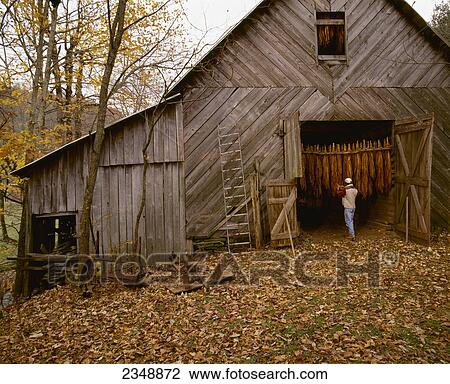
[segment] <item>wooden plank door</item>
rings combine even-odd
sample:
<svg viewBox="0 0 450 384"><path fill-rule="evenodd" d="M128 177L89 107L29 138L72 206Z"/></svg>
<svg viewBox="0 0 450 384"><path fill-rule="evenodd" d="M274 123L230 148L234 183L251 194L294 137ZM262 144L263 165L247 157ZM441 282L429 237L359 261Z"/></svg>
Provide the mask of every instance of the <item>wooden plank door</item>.
<svg viewBox="0 0 450 384"><path fill-rule="evenodd" d="M283 136L284 152L284 159L285 179L289 180L298 177L303 177L303 169L301 149L301 134L300 127L299 114L297 111L287 119L281 120Z"/></svg>
<svg viewBox="0 0 450 384"><path fill-rule="evenodd" d="M431 232L430 207L431 193L432 136L434 120L432 115L419 119L396 121L394 128L397 170L396 172L395 229L404 236L408 229L409 237L414 240L429 243Z"/></svg>
<svg viewBox="0 0 450 384"><path fill-rule="evenodd" d="M271 233L271 244L277 247L290 245L290 235L294 238L299 235L299 231L297 219L296 201L297 199L297 189L295 179L289 180L279 179L281 180L269 180L267 183L267 198L269 222ZM287 215L288 220L285 219Z"/></svg>

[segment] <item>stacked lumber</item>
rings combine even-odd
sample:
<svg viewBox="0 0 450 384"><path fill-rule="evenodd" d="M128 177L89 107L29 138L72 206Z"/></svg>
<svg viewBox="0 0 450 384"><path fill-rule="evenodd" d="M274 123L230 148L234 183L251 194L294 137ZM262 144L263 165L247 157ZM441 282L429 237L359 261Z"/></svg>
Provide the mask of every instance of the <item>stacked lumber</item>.
<svg viewBox="0 0 450 384"><path fill-rule="evenodd" d="M337 187L343 184L343 180L348 177L352 178L355 186L359 191L363 198L368 198L375 194L388 194L392 187L391 145L388 138L382 140L372 141L364 140L360 142L326 145L316 145L302 146L302 151L305 168L305 175L300 181L300 188L305 196L318 199L324 196L337 197Z"/></svg>

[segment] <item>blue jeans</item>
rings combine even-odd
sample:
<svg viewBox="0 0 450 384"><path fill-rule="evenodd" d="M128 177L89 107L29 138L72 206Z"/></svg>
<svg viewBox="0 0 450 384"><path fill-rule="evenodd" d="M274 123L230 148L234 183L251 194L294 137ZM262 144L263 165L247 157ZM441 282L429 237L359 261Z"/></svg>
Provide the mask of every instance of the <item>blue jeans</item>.
<svg viewBox="0 0 450 384"><path fill-rule="evenodd" d="M349 233L351 237L355 237L354 222L353 222L355 211L357 209L351 208L344 208L344 213L345 223L348 229Z"/></svg>

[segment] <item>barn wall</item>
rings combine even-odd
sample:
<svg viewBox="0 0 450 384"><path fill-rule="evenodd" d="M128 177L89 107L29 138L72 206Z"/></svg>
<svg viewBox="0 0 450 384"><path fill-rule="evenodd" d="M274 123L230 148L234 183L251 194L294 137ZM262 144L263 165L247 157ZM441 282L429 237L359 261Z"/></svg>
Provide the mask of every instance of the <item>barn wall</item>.
<svg viewBox="0 0 450 384"><path fill-rule="evenodd" d="M107 253L130 252L132 248L133 232L136 217L141 203L144 161L142 151L145 141L146 121L141 115L107 131L100 168L97 177L92 208L92 222L95 234L99 233L100 241L100 252ZM147 152L149 164L146 180L146 204L140 223L141 251L147 254L154 252L180 252L185 250L184 177L184 156L182 136L182 105L167 105L161 114L157 111L155 115L160 117L153 130L152 142ZM36 214L56 214L66 212L76 212L78 225L81 213L89 155L91 144L87 140L72 147L71 151L63 151L55 158L35 170L30 179L30 193L31 213ZM148 118L153 114L149 111Z"/></svg>
<svg viewBox="0 0 450 384"><path fill-rule="evenodd" d="M299 111L301 120L392 120L433 113L435 117L432 177L432 218L434 225L448 227L449 220L448 189L450 183L448 170L450 83L450 69L444 56L422 37L421 33L395 5L399 1L321 0L277 0L268 2L235 30L211 55L212 60L198 71L193 71L182 84L183 104L167 107L153 134L153 140L146 154L151 162L147 178L147 203L140 230L144 252L183 250L185 236L208 236L224 215L216 126L234 125L240 129L246 177L253 171L255 159L260 159L262 186L268 179L284 177L283 140L279 135L279 120ZM140 197L143 164L142 145L145 140L146 122L142 115L137 115L116 126L107 137L96 186L93 208L94 231L101 232L101 251L107 252L128 249ZM35 167L30 183L30 200L32 213L80 212L89 152L88 140ZM316 61L315 11L346 10L347 26L348 64L329 67ZM381 211L393 205L385 201ZM262 201L264 213L265 193L263 188Z"/></svg>
<svg viewBox="0 0 450 384"><path fill-rule="evenodd" d="M187 236L207 236L224 215L216 126L234 125L240 128L246 176L252 172L255 156L261 159L262 185L267 179L283 177L283 141L277 134L280 119L299 110L301 120L392 120L435 113L432 189L432 217L434 225L448 226L449 209L447 202L449 180L448 170L450 83L450 70L443 55L428 42L392 1L326 0L278 0L266 5L241 24L215 51L209 63L204 65L201 72L191 74L184 84L186 173ZM316 59L315 18L316 11L345 10L347 17L348 64L329 67L318 63Z"/></svg>

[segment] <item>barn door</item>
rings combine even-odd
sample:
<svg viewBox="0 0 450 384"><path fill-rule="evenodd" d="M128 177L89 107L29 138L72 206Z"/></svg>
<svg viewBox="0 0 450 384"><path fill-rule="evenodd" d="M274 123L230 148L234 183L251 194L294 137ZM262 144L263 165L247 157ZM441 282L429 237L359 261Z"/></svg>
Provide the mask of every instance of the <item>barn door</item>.
<svg viewBox="0 0 450 384"><path fill-rule="evenodd" d="M297 111L287 119L281 120L282 130L283 134L285 179L289 180L298 177L303 177L303 169L301 149L301 137L299 115Z"/></svg>
<svg viewBox="0 0 450 384"><path fill-rule="evenodd" d="M296 204L297 194L297 189L295 180L269 180L267 183L267 195L269 223L271 232L271 244L274 246L288 246L290 243L290 235L293 239L298 236L299 232L297 220Z"/></svg>
<svg viewBox="0 0 450 384"><path fill-rule="evenodd" d="M397 169L396 178L395 229L405 237L407 231L408 236L416 241L429 242L431 233L430 212L431 185L432 142L433 116L427 116L421 119L412 119L395 122L394 132L396 151L396 164Z"/></svg>

